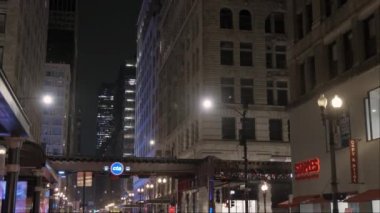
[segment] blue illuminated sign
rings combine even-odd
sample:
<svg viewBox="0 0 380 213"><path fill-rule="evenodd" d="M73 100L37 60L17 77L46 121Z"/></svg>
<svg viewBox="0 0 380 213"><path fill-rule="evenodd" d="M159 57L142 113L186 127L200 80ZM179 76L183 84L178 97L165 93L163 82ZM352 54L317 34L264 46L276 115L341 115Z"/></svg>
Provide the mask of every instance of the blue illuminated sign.
<svg viewBox="0 0 380 213"><path fill-rule="evenodd" d="M123 173L124 169L124 167L122 163L119 162L115 162L111 165L110 170L113 175L121 175Z"/></svg>

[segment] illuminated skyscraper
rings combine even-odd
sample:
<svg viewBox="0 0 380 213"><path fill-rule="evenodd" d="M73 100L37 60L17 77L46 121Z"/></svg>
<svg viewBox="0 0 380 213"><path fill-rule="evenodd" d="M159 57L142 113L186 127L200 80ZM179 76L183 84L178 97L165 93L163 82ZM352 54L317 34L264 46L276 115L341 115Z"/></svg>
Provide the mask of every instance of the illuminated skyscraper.
<svg viewBox="0 0 380 213"><path fill-rule="evenodd" d="M114 110L114 85L112 84L106 84L104 83L99 90L98 97L98 104L97 109L98 107L97 118L97 133L96 131L97 137L96 148L99 149L105 144L111 140L112 133L114 129L114 114L113 116Z"/></svg>
<svg viewBox="0 0 380 213"><path fill-rule="evenodd" d="M135 109L136 87L136 69L135 65L131 63L127 63L127 64L121 67L121 71L120 76L123 82L123 89L122 93L123 97L122 99L123 105L123 125L122 129L123 129L122 149L123 151L122 156L124 157L134 155L135 130Z"/></svg>

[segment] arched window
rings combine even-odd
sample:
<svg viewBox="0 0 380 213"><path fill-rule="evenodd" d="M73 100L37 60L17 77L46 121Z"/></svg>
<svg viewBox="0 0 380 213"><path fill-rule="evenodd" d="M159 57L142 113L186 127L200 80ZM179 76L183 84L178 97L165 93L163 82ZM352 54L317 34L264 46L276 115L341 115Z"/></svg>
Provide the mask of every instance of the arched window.
<svg viewBox="0 0 380 213"><path fill-rule="evenodd" d="M231 10L227 8L224 8L220 10L220 28L228 29L232 29L233 27L233 23L232 12Z"/></svg>
<svg viewBox="0 0 380 213"><path fill-rule="evenodd" d="M240 30L250 30L252 29L251 20L251 15L249 11L247 10L241 10L239 14L239 26Z"/></svg>

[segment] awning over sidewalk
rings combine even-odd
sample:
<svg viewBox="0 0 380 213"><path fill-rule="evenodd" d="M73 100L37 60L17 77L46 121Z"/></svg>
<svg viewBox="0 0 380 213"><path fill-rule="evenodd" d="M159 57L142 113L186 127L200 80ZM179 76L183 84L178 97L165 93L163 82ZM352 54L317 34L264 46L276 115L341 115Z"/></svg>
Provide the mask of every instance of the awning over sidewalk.
<svg viewBox="0 0 380 213"><path fill-rule="evenodd" d="M2 70L0 68L0 136L10 136L15 135L25 137L30 135L30 123L25 114L13 91Z"/></svg>
<svg viewBox="0 0 380 213"><path fill-rule="evenodd" d="M362 193L356 194L351 196L344 201L348 202L368 202L374 200L380 200L380 189L372 189L374 190L369 190Z"/></svg>
<svg viewBox="0 0 380 213"><path fill-rule="evenodd" d="M329 201L325 199L320 195L307 195L305 196L298 196L293 198L292 202L289 201L289 200L281 202L282 203L277 204L279 208L288 208L298 206L301 204L316 203L322 203L327 202Z"/></svg>

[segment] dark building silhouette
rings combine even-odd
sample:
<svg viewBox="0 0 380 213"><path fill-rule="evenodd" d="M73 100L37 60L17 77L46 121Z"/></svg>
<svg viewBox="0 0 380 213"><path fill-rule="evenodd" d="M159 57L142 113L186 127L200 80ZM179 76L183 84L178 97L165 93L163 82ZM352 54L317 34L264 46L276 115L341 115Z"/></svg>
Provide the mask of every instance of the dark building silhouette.
<svg viewBox="0 0 380 213"><path fill-rule="evenodd" d="M66 155L74 155L80 153L79 145L80 133L80 128L76 127L80 126L80 121L75 109L76 87L76 63L77 47L76 43L77 21L77 0L50 0L49 5L49 13L48 34L46 54L46 63L65 64L70 64L70 74L71 78L70 85L69 108L69 112L67 117L68 121L68 132L66 146Z"/></svg>

